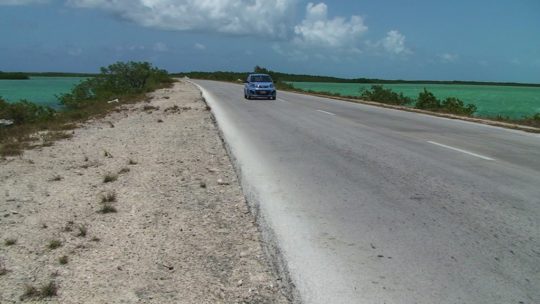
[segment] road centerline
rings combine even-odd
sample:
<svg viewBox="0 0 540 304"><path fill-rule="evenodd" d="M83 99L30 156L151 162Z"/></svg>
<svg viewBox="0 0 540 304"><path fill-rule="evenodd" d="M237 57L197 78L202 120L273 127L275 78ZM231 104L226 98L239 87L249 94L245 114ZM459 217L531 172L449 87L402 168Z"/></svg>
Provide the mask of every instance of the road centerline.
<svg viewBox="0 0 540 304"><path fill-rule="evenodd" d="M316 111L326 114L330 115L335 116L336 114L329 112L321 110L316 110Z"/></svg>
<svg viewBox="0 0 540 304"><path fill-rule="evenodd" d="M427 141L428 143L441 147L448 149L466 154L479 158L490 161L494 161L495 159L485 156L475 153L465 150L450 146L439 143L432 141Z"/></svg>

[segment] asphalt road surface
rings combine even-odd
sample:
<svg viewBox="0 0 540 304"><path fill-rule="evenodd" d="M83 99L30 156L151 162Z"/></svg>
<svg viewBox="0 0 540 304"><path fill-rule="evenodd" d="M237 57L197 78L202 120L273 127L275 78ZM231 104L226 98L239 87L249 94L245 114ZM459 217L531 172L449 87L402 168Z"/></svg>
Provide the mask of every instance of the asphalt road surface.
<svg viewBox="0 0 540 304"><path fill-rule="evenodd" d="M245 191L249 198L257 201L260 213L275 237L303 303L540 303L540 139L538 135L466 122L279 91L277 100L244 100L241 86L227 83L195 80L203 89L240 169Z"/></svg>

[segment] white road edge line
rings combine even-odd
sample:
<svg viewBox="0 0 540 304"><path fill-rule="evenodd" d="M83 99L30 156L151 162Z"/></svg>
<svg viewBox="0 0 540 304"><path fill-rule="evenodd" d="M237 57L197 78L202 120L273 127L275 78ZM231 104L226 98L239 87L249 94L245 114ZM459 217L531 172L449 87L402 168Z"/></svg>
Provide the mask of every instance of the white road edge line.
<svg viewBox="0 0 540 304"><path fill-rule="evenodd" d="M286 101L280 98L277 98L278 101L282 102L286 102Z"/></svg>
<svg viewBox="0 0 540 304"><path fill-rule="evenodd" d="M336 114L329 112L321 110L316 110L316 111L330 115L335 116Z"/></svg>
<svg viewBox="0 0 540 304"><path fill-rule="evenodd" d="M486 160L490 161L494 161L495 159L485 156L481 155L471 152L457 148L449 146L435 142L431 141L427 141L428 143L442 147L452 150L467 154L473 156Z"/></svg>

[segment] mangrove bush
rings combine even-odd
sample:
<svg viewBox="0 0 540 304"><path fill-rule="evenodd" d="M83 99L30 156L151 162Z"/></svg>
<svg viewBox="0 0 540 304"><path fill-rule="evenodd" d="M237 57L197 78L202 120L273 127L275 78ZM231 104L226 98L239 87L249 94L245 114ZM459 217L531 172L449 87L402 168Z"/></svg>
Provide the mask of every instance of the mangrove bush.
<svg viewBox="0 0 540 304"><path fill-rule="evenodd" d="M449 97L442 101L437 98L434 94L428 91L424 87L424 91L419 93L417 101L415 105L416 108L421 109L440 112L462 115L466 115L470 116L476 112L477 108L474 104L469 104L465 105L463 101L457 98L453 97Z"/></svg>
<svg viewBox="0 0 540 304"><path fill-rule="evenodd" d="M173 81L165 70L158 69L147 62L117 62L117 63L101 68L101 73L94 77L86 80L75 86L70 93L59 95L60 103L69 108L76 109L81 108L93 103L121 97L127 95L134 95L152 91L160 87L166 83L170 83Z"/></svg>
<svg viewBox="0 0 540 304"><path fill-rule="evenodd" d="M366 89L362 90L360 98L367 100L372 101L390 104L397 105L404 105L412 103L414 101L410 98L406 97L401 93L398 94L390 89L386 89L381 85L372 85L370 89Z"/></svg>
<svg viewBox="0 0 540 304"><path fill-rule="evenodd" d="M34 123L48 120L54 117L56 111L51 108L43 106L30 102L26 100L22 100L18 102L13 103L9 103L0 97L0 119L11 120L15 125L19 124L28 123Z"/></svg>

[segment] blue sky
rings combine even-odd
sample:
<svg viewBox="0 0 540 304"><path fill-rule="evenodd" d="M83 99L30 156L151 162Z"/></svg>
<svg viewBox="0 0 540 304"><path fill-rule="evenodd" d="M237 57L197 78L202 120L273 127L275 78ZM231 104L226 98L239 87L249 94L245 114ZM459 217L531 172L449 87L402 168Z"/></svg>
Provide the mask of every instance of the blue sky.
<svg viewBox="0 0 540 304"><path fill-rule="evenodd" d="M540 82L540 0L478 0L474 1L392 0L309 1L293 0L0 0L0 71L49 71L96 72L98 68L120 60L145 60L173 72L196 70L211 71L220 70L249 71L256 65L291 73L320 74L345 77L367 77L391 79L417 79Z"/></svg>

